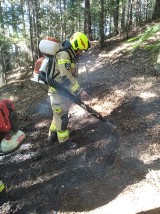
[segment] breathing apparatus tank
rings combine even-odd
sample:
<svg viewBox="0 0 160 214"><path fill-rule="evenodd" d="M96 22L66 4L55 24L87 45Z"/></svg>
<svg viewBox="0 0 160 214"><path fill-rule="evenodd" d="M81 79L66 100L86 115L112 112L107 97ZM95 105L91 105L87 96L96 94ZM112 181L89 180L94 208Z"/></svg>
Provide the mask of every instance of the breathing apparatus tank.
<svg viewBox="0 0 160 214"><path fill-rule="evenodd" d="M57 39L50 37L46 37L46 38L41 40L39 46L39 48L42 54L43 52L44 56L45 54L54 56L59 50L59 41Z"/></svg>
<svg viewBox="0 0 160 214"><path fill-rule="evenodd" d="M39 72L41 71L45 73L46 73L48 69L49 59L54 57L59 50L60 49L60 45L58 40L54 38L50 37L45 37L47 38L42 39L39 44L39 49L43 55L44 56L40 58L36 61L34 69L33 78L32 76L31 80L37 82L44 83L43 81L39 80Z"/></svg>

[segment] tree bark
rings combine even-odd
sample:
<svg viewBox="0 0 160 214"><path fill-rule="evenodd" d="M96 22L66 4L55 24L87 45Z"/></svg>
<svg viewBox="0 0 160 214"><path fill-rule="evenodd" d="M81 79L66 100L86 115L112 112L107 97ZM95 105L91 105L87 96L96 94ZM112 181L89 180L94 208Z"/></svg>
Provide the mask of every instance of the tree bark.
<svg viewBox="0 0 160 214"><path fill-rule="evenodd" d="M90 4L90 0L85 0L85 4L84 19L84 33L88 36L89 40L92 40L91 24L91 19Z"/></svg>
<svg viewBox="0 0 160 214"><path fill-rule="evenodd" d="M115 7L114 20L114 34L117 35L119 34L118 24L119 20L119 0L116 0L115 3L116 4Z"/></svg>
<svg viewBox="0 0 160 214"><path fill-rule="evenodd" d="M100 41L100 47L103 48L105 43L104 28L104 0L100 0L100 14L99 29L99 34L100 38L99 43Z"/></svg>
<svg viewBox="0 0 160 214"><path fill-rule="evenodd" d="M6 67L7 62L5 58L6 54L7 54L5 49L1 41L0 42L0 49L1 55L0 60L2 64L2 65L0 65L1 66L2 66L2 71L4 75L5 78L5 74L7 70L7 65ZM1 3L1 0L0 3L0 26L2 30L2 36L6 37L5 36L4 21L3 16L3 11Z"/></svg>
<svg viewBox="0 0 160 214"><path fill-rule="evenodd" d="M124 33L125 29L125 15L126 9L125 4L125 0L123 0L122 3L122 9L121 22L121 33Z"/></svg>
<svg viewBox="0 0 160 214"><path fill-rule="evenodd" d="M32 56L32 66L34 69L34 59L33 50L34 52L33 45L33 40L32 27L32 19L30 9L30 0L27 1L28 5L28 9L29 23L30 37L31 46Z"/></svg>
<svg viewBox="0 0 160 214"><path fill-rule="evenodd" d="M153 14L152 19L156 19L160 18L160 0L156 0L155 6Z"/></svg>
<svg viewBox="0 0 160 214"><path fill-rule="evenodd" d="M36 58L39 58L41 54L40 55L39 44L40 39L41 25L39 20L40 18L40 12L39 14L40 8L39 1L35 0L35 19L36 27L35 25L36 37L36 52L38 57Z"/></svg>

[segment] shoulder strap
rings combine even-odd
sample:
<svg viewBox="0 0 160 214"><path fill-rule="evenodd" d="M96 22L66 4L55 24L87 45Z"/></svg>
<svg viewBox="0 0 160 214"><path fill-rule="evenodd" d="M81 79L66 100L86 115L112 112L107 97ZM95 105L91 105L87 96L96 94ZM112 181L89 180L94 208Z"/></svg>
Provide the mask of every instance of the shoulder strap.
<svg viewBox="0 0 160 214"><path fill-rule="evenodd" d="M50 78L52 78L54 74L55 70L55 56L56 58L55 54L53 58L49 58L49 63L48 68L49 74L47 76Z"/></svg>
<svg viewBox="0 0 160 214"><path fill-rule="evenodd" d="M78 58L76 56L74 52L73 54L73 51L69 48L61 48L57 53L64 51L65 51L69 54L70 58L70 61L73 62Z"/></svg>
<svg viewBox="0 0 160 214"><path fill-rule="evenodd" d="M55 57L49 57L49 62L47 76L46 74L48 80L48 76L50 78L54 78L53 79L57 76L59 75L59 71L56 75L54 75L55 69L55 63L56 55L53 56ZM76 60L76 56L71 49L67 48L63 48L59 50L56 54L60 52L65 51L69 54L71 63L75 62L73 61Z"/></svg>

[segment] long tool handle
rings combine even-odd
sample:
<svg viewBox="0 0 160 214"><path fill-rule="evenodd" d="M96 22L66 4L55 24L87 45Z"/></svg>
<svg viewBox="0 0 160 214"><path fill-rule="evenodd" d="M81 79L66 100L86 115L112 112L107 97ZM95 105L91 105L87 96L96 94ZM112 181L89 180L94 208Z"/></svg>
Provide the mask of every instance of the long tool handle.
<svg viewBox="0 0 160 214"><path fill-rule="evenodd" d="M66 88L61 85L61 84L54 80L49 78L48 81L48 82L50 86L55 88L60 94L60 95L68 98L75 103L90 113L91 115L100 120L107 123L107 125L109 125L114 131L116 128L116 127L103 117L100 113L93 109L88 105L87 105L83 102L82 101L79 97L77 97L73 94L69 92Z"/></svg>
<svg viewBox="0 0 160 214"><path fill-rule="evenodd" d="M118 128L115 126L103 117L100 113L93 109L89 106L82 102L83 103L79 106L81 107L89 112L90 114L103 122L104 122L108 125L114 130L115 130Z"/></svg>

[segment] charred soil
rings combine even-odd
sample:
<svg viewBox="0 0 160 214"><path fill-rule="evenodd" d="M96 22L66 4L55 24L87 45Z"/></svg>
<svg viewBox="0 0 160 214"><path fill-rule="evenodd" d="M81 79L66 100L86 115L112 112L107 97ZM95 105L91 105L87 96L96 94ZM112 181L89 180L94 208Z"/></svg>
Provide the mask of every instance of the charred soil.
<svg viewBox="0 0 160 214"><path fill-rule="evenodd" d="M27 73L23 79L23 70L18 70L7 73L7 83L2 86L0 98L9 98L14 101L18 112L20 128L26 135L24 142L20 149L13 153L0 158L0 167L2 178L6 185L9 197L5 204L0 208L0 213L17 213L21 214L32 213L36 214L55 213L82 213L113 214L160 213L160 132L160 110L159 89L160 81L150 60L150 52L139 49L132 53L128 51L130 46L128 43L112 39L107 42L106 48L100 50L95 42L92 48L88 53L84 55L79 64L79 82L90 94L90 98L87 104L100 113L117 127L116 131L111 130L107 124L97 119L78 106L73 105L70 111L69 129L71 133L71 139L78 144L78 147L70 150L59 145L57 141L52 144L47 142L48 129L52 118L52 113L47 93L47 87L31 81L31 73Z"/></svg>

